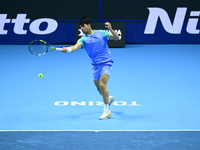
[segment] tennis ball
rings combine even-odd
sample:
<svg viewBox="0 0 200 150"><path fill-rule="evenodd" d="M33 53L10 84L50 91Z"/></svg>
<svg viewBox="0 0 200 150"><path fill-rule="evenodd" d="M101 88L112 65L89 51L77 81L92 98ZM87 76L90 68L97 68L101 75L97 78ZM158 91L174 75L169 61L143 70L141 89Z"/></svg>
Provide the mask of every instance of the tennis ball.
<svg viewBox="0 0 200 150"><path fill-rule="evenodd" d="M40 73L38 76L40 78L44 77L42 76L44 75Z"/></svg>

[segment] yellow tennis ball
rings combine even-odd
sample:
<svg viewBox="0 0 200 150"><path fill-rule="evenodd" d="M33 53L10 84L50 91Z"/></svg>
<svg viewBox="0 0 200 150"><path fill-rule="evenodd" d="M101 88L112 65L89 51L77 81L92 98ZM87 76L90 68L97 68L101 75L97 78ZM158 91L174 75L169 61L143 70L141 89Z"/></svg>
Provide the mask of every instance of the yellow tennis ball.
<svg viewBox="0 0 200 150"><path fill-rule="evenodd" d="M38 76L40 78L44 77L42 76L44 75L40 73Z"/></svg>

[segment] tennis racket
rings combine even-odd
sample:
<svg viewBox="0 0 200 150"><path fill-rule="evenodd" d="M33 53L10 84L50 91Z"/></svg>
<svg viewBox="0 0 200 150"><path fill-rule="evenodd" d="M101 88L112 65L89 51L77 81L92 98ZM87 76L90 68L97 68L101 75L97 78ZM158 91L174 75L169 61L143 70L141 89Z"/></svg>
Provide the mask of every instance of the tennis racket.
<svg viewBox="0 0 200 150"><path fill-rule="evenodd" d="M55 48L47 44L48 43L43 40L37 39L35 40L33 40L29 45L29 50L33 55L40 56L45 54L50 51L58 50L60 51L64 48Z"/></svg>

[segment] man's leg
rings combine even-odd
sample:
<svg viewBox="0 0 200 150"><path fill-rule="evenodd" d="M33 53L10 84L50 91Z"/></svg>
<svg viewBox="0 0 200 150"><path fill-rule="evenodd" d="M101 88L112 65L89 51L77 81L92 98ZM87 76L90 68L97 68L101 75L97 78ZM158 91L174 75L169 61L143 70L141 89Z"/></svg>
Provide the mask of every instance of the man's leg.
<svg viewBox="0 0 200 150"><path fill-rule="evenodd" d="M97 89L102 96L104 103L104 108L103 115L100 117L98 118L101 120L107 119L111 117L112 115L110 111L110 106L114 100L114 97L112 96L109 97L109 93L107 89L107 84L111 70L112 69L111 65L107 65L103 66L93 66L93 76L94 82L97 88ZM96 79L98 80L95 80Z"/></svg>
<svg viewBox="0 0 200 150"><path fill-rule="evenodd" d="M108 94L108 91L106 85L107 87L107 83L109 78L107 79L106 80L107 80L105 85L105 79L104 76L108 76L107 77L109 76L104 74L105 75L101 76L100 80L94 80L94 83L98 91L102 97L103 99L102 91L100 85L100 81L103 88L104 90L105 88L107 92L104 92ZM113 96L109 96L109 99L108 98L109 104L109 108L110 106L114 100L114 97ZM104 104L107 104L105 102L104 100ZM104 97L108 97L107 95Z"/></svg>
<svg viewBox="0 0 200 150"><path fill-rule="evenodd" d="M95 86L96 84L97 89L102 96L105 106L104 104L104 111L101 117L98 118L101 120L102 120L110 118L112 115L109 109L110 105L109 107L109 95L106 85L107 87L107 84L109 77L108 75L102 74L100 78L100 80L94 80Z"/></svg>
<svg viewBox="0 0 200 150"><path fill-rule="evenodd" d="M109 77L108 75L102 74L100 80L99 79L99 84L101 91L102 97L105 105L109 104L109 93L107 89L107 84Z"/></svg>
<svg viewBox="0 0 200 150"><path fill-rule="evenodd" d="M94 83L97 89L100 94L101 95L102 95L99 83L99 80L94 80Z"/></svg>
<svg viewBox="0 0 200 150"><path fill-rule="evenodd" d="M109 94L107 88L107 84L109 77L108 75L103 74L102 76L101 74L100 80L94 80L94 82L96 86L98 91L102 96L104 103L104 104L108 104L109 102Z"/></svg>

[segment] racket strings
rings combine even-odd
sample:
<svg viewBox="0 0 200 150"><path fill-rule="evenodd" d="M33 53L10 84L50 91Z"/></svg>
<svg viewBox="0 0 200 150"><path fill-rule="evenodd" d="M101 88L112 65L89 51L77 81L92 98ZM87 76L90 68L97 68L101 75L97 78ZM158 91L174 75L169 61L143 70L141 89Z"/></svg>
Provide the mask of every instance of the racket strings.
<svg viewBox="0 0 200 150"><path fill-rule="evenodd" d="M41 55L47 52L48 50L48 48L47 43L46 45L43 41L37 40L36 40L30 44L29 48L31 52L32 53L37 55Z"/></svg>

